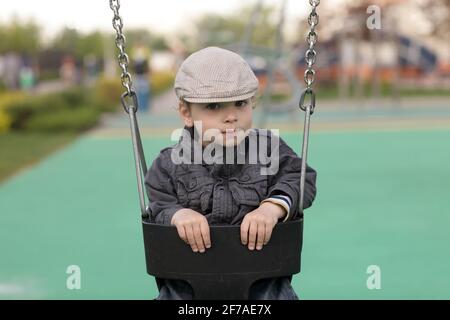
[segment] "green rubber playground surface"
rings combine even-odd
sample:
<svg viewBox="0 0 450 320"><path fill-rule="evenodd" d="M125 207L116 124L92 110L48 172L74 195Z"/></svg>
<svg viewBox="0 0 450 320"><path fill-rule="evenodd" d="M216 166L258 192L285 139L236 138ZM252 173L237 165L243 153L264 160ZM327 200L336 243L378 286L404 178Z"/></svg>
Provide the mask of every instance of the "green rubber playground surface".
<svg viewBox="0 0 450 320"><path fill-rule="evenodd" d="M294 277L293 284L301 299L450 299L450 231L450 130L312 133L308 163L318 171L318 194L313 207L306 211L305 232L302 260L302 272ZM146 274L135 173L130 139L85 136L33 167L17 175L0 186L0 299L153 299L157 292L154 280ZM167 137L144 138L148 165L162 147L172 144ZM81 290L69 290L65 284L70 275L65 272L73 264L81 269ZM368 290L366 283L369 276L367 268L374 265L381 270L381 289ZM299 134L282 133L282 137L298 152Z"/></svg>

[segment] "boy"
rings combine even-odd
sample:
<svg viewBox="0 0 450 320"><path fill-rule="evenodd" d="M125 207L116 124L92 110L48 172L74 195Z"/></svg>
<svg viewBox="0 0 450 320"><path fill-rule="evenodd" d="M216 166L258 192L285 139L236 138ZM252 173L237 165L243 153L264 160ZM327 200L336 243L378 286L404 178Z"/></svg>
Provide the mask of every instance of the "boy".
<svg viewBox="0 0 450 320"><path fill-rule="evenodd" d="M252 129L252 114L255 95L258 89L258 80L249 66L240 56L230 51L215 47L208 47L193 54L184 61L177 73L174 88L179 100L179 112L186 128L177 145L163 149L148 171L145 181L150 201L150 219L154 222L176 226L179 236L196 252L202 253L212 246L209 231L209 224L241 224L241 243L250 250L261 250L270 239L272 231L277 222L298 218L298 205L300 194L300 178L301 160L284 141L273 135L268 131ZM289 300L298 299L287 277L259 280L249 291L249 299L278 299ZM158 299L193 299L191 288L184 281L164 280ZM305 184L305 209L312 204L316 191L315 186L316 172L307 166ZM255 154L259 155L266 151L275 167L267 168L267 158L254 160ZM259 148L257 153L254 148L255 140Z"/></svg>

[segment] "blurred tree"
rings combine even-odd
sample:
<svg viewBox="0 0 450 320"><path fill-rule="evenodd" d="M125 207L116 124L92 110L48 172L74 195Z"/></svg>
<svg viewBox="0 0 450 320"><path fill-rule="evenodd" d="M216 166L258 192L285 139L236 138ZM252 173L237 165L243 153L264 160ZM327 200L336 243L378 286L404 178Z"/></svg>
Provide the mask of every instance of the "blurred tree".
<svg viewBox="0 0 450 320"><path fill-rule="evenodd" d="M65 52L69 52L75 54L77 46L78 48L81 38L81 36L77 30L72 28L66 27L62 30L62 31L58 33L52 42L51 46L56 50L60 50Z"/></svg>
<svg viewBox="0 0 450 320"><path fill-rule="evenodd" d="M161 50L165 50L169 48L164 37L159 35L154 34L146 29L133 29L131 30L127 30L125 34L127 44L132 46L133 44L140 43L156 51Z"/></svg>
<svg viewBox="0 0 450 320"><path fill-rule="evenodd" d="M101 32L95 31L81 37L80 41L79 46L76 50L76 55L84 57L88 55L93 55L98 59L102 59L104 54L104 42L105 36Z"/></svg>
<svg viewBox="0 0 450 320"><path fill-rule="evenodd" d="M26 21L24 22L15 17L14 17L10 23L4 25L0 25L0 53L11 51L23 54L32 55L36 54L41 45L40 39L41 27L32 20Z"/></svg>
<svg viewBox="0 0 450 320"><path fill-rule="evenodd" d="M77 30L72 28L66 27L60 33L56 35L51 45L54 49L73 54L76 58L81 59L88 55L94 55L96 58L101 59L104 53L104 43L105 35L97 31L92 32L87 34L82 34Z"/></svg>
<svg viewBox="0 0 450 320"><path fill-rule="evenodd" d="M197 37L196 48L214 45L226 45L238 43L242 38L245 32L246 27L250 22L250 18L255 8L253 6L246 6L238 10L238 13L232 13L228 15L210 14L202 16L196 21L195 26ZM278 21L279 13L276 7L266 6L262 6L249 42L253 45L269 47L273 47L275 43L276 28Z"/></svg>

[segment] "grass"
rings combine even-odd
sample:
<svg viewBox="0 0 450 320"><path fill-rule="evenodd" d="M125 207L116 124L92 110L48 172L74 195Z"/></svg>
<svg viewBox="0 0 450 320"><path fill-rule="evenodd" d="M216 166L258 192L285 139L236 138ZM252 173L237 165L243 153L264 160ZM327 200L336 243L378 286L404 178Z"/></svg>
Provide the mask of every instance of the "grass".
<svg viewBox="0 0 450 320"><path fill-rule="evenodd" d="M72 133L55 134L33 133L8 133L0 135L0 148L1 152L0 161L0 183L2 182L19 170L30 165L34 164L45 157L45 156L70 142L74 140L77 135Z"/></svg>

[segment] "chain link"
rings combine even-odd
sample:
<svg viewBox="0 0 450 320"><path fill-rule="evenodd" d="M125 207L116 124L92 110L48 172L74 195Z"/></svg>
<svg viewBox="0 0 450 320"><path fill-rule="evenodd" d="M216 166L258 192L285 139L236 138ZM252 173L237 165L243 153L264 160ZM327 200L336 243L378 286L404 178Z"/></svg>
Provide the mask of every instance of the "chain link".
<svg viewBox="0 0 450 320"><path fill-rule="evenodd" d="M316 56L315 45L317 42L317 35L315 29L319 22L319 17L316 11L319 4L321 0L310 0L310 5L311 3L312 8L311 12L308 18L308 22L310 26L310 30L306 38L309 48L305 54L305 60L307 64L307 69L305 70L304 79L307 86L307 89L311 89L312 85L314 82L314 77L315 73L313 69L313 65L315 64L316 60Z"/></svg>
<svg viewBox="0 0 450 320"><path fill-rule="evenodd" d="M125 45L126 41L122 30L123 28L123 21L119 14L120 4L119 0L109 0L111 10L113 11L114 15L112 22L113 27L116 32L116 36L115 41L116 46L119 50L118 63L121 69L121 77L122 85L127 89L125 96L131 97L135 94L132 88L132 81L130 73L128 71L129 58L125 51ZM124 106L126 111L127 111L126 105ZM133 106L136 108L138 106Z"/></svg>

